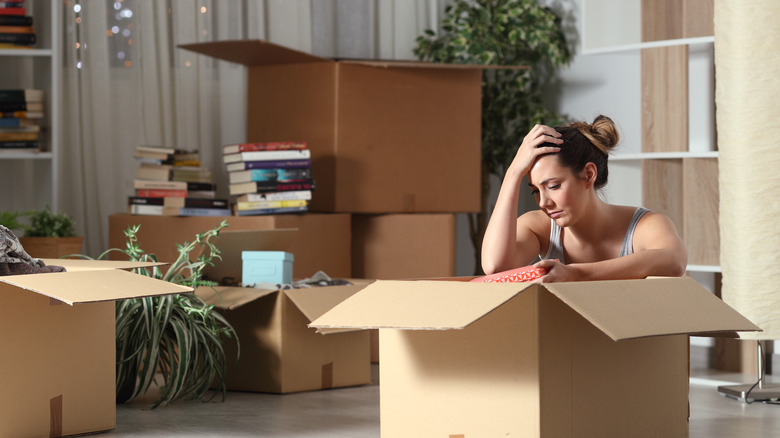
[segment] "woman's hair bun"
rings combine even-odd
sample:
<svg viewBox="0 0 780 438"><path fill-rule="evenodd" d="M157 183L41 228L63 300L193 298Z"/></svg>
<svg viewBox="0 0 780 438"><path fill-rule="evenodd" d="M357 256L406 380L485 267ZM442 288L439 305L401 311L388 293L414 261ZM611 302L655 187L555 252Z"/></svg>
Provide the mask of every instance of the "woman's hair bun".
<svg viewBox="0 0 780 438"><path fill-rule="evenodd" d="M616 147L619 141L619 134L616 126L610 117L599 115L589 126L589 130L592 136L597 142L593 142L596 146L605 151L608 151Z"/></svg>

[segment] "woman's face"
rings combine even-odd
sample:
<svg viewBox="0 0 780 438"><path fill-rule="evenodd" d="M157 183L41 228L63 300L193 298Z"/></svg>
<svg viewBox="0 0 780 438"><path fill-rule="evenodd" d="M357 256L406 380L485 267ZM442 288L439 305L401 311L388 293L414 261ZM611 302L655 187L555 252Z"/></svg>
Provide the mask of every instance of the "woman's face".
<svg viewBox="0 0 780 438"><path fill-rule="evenodd" d="M531 169L528 175L530 187L540 208L561 227L569 226L576 222L586 205L587 180L574 175L569 167L560 166L558 158L554 155L546 155L538 159Z"/></svg>

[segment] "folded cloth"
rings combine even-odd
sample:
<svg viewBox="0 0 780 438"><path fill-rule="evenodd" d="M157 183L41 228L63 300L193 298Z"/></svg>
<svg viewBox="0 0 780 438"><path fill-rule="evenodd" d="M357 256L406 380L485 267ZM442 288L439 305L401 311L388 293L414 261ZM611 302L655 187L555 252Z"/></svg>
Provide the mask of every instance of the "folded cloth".
<svg viewBox="0 0 780 438"><path fill-rule="evenodd" d="M35 259L28 255L16 236L11 230L4 226L0 225L0 276L5 275L15 275L54 272L64 272L66 268L59 266L51 265L47 265L40 259Z"/></svg>

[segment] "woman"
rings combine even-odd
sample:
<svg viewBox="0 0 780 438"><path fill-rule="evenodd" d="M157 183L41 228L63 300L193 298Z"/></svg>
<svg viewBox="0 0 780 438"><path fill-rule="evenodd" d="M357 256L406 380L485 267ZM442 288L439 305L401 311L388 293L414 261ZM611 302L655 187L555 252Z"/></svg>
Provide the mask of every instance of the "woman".
<svg viewBox="0 0 780 438"><path fill-rule="evenodd" d="M618 145L619 135L613 121L605 116L599 116L591 124L577 122L556 129L538 124L525 137L506 173L484 239L482 249L482 266L486 275L528 265L538 258L542 260L533 265L548 271L537 282L644 278L648 276L682 276L686 269L687 251L671 220L664 215L640 208L608 204L599 197L597 191L607 183L607 160L609 152ZM525 175L540 209L516 217L521 181Z"/></svg>

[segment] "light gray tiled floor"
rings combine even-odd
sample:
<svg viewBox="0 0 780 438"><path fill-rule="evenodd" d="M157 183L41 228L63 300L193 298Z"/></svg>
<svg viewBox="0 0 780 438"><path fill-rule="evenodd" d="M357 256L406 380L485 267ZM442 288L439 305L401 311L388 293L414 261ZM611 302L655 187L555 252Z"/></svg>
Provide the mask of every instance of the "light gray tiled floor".
<svg viewBox="0 0 780 438"><path fill-rule="evenodd" d="M149 410L146 404L138 402L117 406L117 428L107 434L119 437L227 437L365 438L379 437L379 386L374 384L360 387L282 395L230 392L225 403L178 402L165 408ZM691 438L767 438L780 436L780 405L748 404L720 395L716 387L723 382L750 383L751 376L720 373L704 369L693 369L690 390L691 417L689 430ZM780 381L769 376L767 381L780 386ZM374 364L375 381L378 366Z"/></svg>

